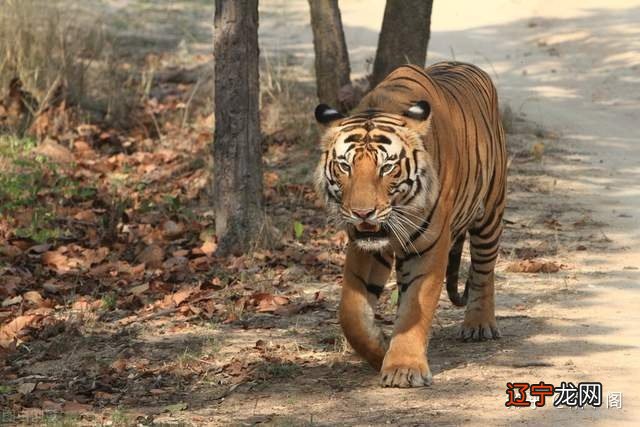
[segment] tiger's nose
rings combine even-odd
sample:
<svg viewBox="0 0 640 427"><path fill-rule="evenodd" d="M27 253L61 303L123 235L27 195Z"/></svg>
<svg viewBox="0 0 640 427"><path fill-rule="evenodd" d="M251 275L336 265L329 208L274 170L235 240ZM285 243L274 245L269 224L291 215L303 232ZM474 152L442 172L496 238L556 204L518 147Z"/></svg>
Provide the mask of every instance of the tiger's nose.
<svg viewBox="0 0 640 427"><path fill-rule="evenodd" d="M351 210L354 215L363 220L370 218L375 213L376 209L374 208L366 208L364 209L353 209Z"/></svg>

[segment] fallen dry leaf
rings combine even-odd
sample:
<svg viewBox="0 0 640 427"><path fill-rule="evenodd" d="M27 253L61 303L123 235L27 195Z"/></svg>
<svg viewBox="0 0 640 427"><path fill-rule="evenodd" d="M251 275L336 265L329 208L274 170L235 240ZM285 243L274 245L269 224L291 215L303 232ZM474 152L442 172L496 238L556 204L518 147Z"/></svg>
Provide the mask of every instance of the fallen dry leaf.
<svg viewBox="0 0 640 427"><path fill-rule="evenodd" d="M162 226L164 235L170 239L174 239L181 236L184 232L185 226L181 223L177 223L171 220L169 220L164 222Z"/></svg>
<svg viewBox="0 0 640 427"><path fill-rule="evenodd" d="M74 220L75 219L79 221L90 222L95 222L97 218L95 213L91 209L88 209L77 212L74 216Z"/></svg>
<svg viewBox="0 0 640 427"><path fill-rule="evenodd" d="M278 174L277 173L272 171L268 171L263 174L264 178L264 183L266 187L273 187L278 183L280 179Z"/></svg>
<svg viewBox="0 0 640 427"><path fill-rule="evenodd" d="M41 318L41 316L35 315L26 315L22 316L17 317L7 324L0 327L0 345L3 347L8 348L7 344L17 339L21 332L33 324L33 323Z"/></svg>
<svg viewBox="0 0 640 427"><path fill-rule="evenodd" d="M127 367L127 362L124 358L119 358L112 363L111 366L112 369L117 372L120 373L125 371Z"/></svg>
<svg viewBox="0 0 640 427"><path fill-rule="evenodd" d="M340 230L334 234L330 239L334 245L338 246L342 246L346 245L349 239L347 234L344 230Z"/></svg>
<svg viewBox="0 0 640 427"><path fill-rule="evenodd" d="M213 240L207 240L200 246L200 250L207 256L209 256L209 257L213 255L217 249L217 243Z"/></svg>
<svg viewBox="0 0 640 427"><path fill-rule="evenodd" d="M1 305L3 308L18 304L19 304L23 301L23 297L20 295L14 297L3 300Z"/></svg>
<svg viewBox="0 0 640 427"><path fill-rule="evenodd" d="M27 395L31 393L31 392L35 390L37 384L35 383L22 383L17 387L17 391L23 395Z"/></svg>
<svg viewBox="0 0 640 427"><path fill-rule="evenodd" d="M184 249L180 249L173 252L172 251L172 256L177 257L187 257L189 253L189 250Z"/></svg>
<svg viewBox="0 0 640 427"><path fill-rule="evenodd" d="M29 252L34 253L40 254L45 252L49 250L52 246L51 244L48 244L44 243L46 244L42 244L31 246L28 250Z"/></svg>
<svg viewBox="0 0 640 427"><path fill-rule="evenodd" d="M256 311L261 312L275 312L280 307L289 303L289 299L287 297L275 295L267 293L255 293L250 297L249 302L252 305L256 307Z"/></svg>
<svg viewBox="0 0 640 427"><path fill-rule="evenodd" d="M22 250L16 246L10 245L2 245L4 246L0 246L0 255L5 256L9 258L14 258L22 254Z"/></svg>
<svg viewBox="0 0 640 427"><path fill-rule="evenodd" d="M53 251L49 251L42 254L41 260L43 264L55 270L56 273L61 274L67 273L76 267L76 263L71 260L59 250Z"/></svg>
<svg viewBox="0 0 640 427"><path fill-rule="evenodd" d="M82 297L76 301L72 305L72 309L80 311L90 311L99 309L102 305L102 300L94 300L92 301Z"/></svg>
<svg viewBox="0 0 640 427"><path fill-rule="evenodd" d="M514 248L515 256L520 259L529 260L543 255L543 250L535 248L527 247Z"/></svg>
<svg viewBox="0 0 640 427"><path fill-rule="evenodd" d="M23 294L23 296L24 300L29 302L37 306L41 306L44 302L44 300L40 293L36 291L29 291Z"/></svg>
<svg viewBox="0 0 640 427"><path fill-rule="evenodd" d="M208 256L202 256L191 260L189 264L192 269L200 271L207 270L210 268L211 260L212 259Z"/></svg>
<svg viewBox="0 0 640 427"><path fill-rule="evenodd" d="M47 307L38 307L31 309L27 310L24 314L34 315L47 316L53 314L54 310L53 308Z"/></svg>
<svg viewBox="0 0 640 427"><path fill-rule="evenodd" d="M147 268L159 268L162 264L165 254L163 249L158 245L149 245L139 254L137 258L138 262L145 264Z"/></svg>
<svg viewBox="0 0 640 427"><path fill-rule="evenodd" d="M39 382L36 387L36 390L49 390L56 386L56 384L55 383Z"/></svg>
<svg viewBox="0 0 640 427"><path fill-rule="evenodd" d="M199 308L192 304L189 304L188 307L189 311L195 315L199 315L202 311L203 310Z"/></svg>
<svg viewBox="0 0 640 427"><path fill-rule="evenodd" d="M109 253L109 249L106 247L101 247L95 250L88 249L82 250L82 255L84 259L84 267L87 268L91 267L93 265L98 264L105 260L105 259Z"/></svg>
<svg viewBox="0 0 640 427"><path fill-rule="evenodd" d="M186 257L179 257L175 256L177 257L172 257L167 259L163 264L163 269L171 271L180 271L184 270L188 267L189 261Z"/></svg>
<svg viewBox="0 0 640 427"><path fill-rule="evenodd" d="M147 283L141 285L135 286L129 289L129 292L134 295L139 295L145 292L149 289L149 284Z"/></svg>
<svg viewBox="0 0 640 427"><path fill-rule="evenodd" d="M563 266L554 262L529 260L524 260L511 263L506 269L507 272L518 273L554 273L559 271Z"/></svg>
<svg viewBox="0 0 640 427"><path fill-rule="evenodd" d="M0 286L0 294L4 297L15 296L18 287L21 283L23 281L21 277L17 276L9 275L5 275L0 278L3 286Z"/></svg>
<svg viewBox="0 0 640 427"><path fill-rule="evenodd" d="M42 286L45 291L53 294L57 294L68 290L73 286L66 284L55 281L55 278L44 283L43 284Z"/></svg>
<svg viewBox="0 0 640 427"><path fill-rule="evenodd" d="M197 289L196 287L186 287L174 293L171 297L173 301L173 303L177 306L179 305L190 297Z"/></svg>

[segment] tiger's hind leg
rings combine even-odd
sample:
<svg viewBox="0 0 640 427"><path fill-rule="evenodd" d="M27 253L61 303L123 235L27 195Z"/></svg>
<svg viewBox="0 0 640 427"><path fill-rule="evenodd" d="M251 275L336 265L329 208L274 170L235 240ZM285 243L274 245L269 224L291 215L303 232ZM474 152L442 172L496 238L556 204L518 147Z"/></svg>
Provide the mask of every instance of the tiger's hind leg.
<svg viewBox="0 0 640 427"><path fill-rule="evenodd" d="M446 274L446 287L448 295L452 303L457 306L466 306L468 295L468 288L466 285L463 294L458 293L458 283L460 264L465 240L466 232L463 232L455 241L449 253Z"/></svg>
<svg viewBox="0 0 640 427"><path fill-rule="evenodd" d="M493 215L482 227L470 229L470 238L471 266L466 286L468 293L468 297L464 321L460 333L460 338L466 341L479 341L499 338L500 334L495 317L495 291L494 287L495 275L495 265L499 250L499 242L502 231L502 215Z"/></svg>

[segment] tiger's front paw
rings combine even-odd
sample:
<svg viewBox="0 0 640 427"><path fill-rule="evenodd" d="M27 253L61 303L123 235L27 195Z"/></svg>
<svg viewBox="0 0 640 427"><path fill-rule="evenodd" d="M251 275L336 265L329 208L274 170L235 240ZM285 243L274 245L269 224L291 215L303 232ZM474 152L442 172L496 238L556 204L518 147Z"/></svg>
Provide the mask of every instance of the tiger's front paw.
<svg viewBox="0 0 640 427"><path fill-rule="evenodd" d="M398 387L403 388L428 386L432 384L432 375L425 357L423 356L413 358L406 356L399 358L389 357L389 354L385 357L381 371L381 378L380 382L383 387Z"/></svg>

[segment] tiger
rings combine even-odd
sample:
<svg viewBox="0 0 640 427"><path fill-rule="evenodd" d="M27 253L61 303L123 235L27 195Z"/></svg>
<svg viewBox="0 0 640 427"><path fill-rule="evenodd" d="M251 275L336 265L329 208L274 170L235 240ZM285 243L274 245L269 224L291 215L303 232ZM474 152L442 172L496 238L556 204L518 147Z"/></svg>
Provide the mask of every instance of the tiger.
<svg viewBox="0 0 640 427"><path fill-rule="evenodd" d="M338 316L345 337L354 350L379 372L381 385L385 387L419 387L431 385L433 378L429 365L427 351L432 322L444 282L452 304L467 307L458 336L466 342L500 338L495 315L495 268L503 226L505 204L507 160L504 132L500 117L497 92L488 74L476 66L467 63L447 61L425 68L414 65L399 66L366 95L348 117L324 103L315 108L315 119L320 125L321 156L315 174L317 191L325 201L331 218L344 227L348 236ZM376 304L395 265L398 293L398 306L392 334L389 340L375 322ZM463 247L469 234L471 265L463 293L458 292L458 277Z"/></svg>

